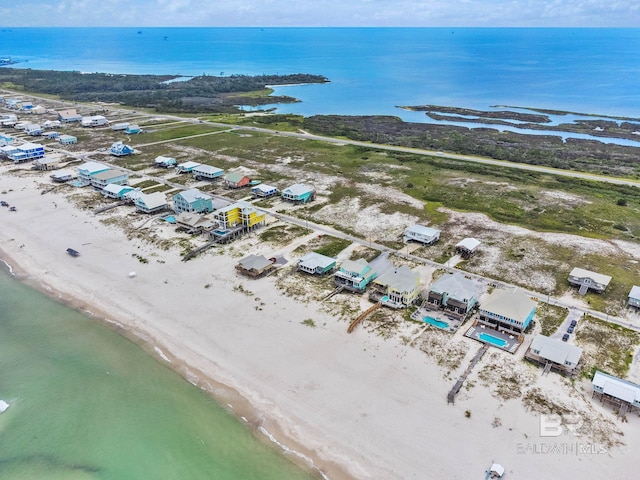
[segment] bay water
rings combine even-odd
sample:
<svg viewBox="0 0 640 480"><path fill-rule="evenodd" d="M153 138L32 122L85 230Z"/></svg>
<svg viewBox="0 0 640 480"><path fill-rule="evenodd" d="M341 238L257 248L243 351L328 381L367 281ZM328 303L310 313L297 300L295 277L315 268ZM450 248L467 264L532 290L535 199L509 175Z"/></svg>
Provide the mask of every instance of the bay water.
<svg viewBox="0 0 640 480"><path fill-rule="evenodd" d="M0 399L11 405L0 417L0 478L10 480L144 480L148 479L215 480L309 480L311 476L286 459L280 452L255 438L249 429L200 390L154 359L136 344L96 321L51 299L12 278L0 263L0 338Z"/></svg>

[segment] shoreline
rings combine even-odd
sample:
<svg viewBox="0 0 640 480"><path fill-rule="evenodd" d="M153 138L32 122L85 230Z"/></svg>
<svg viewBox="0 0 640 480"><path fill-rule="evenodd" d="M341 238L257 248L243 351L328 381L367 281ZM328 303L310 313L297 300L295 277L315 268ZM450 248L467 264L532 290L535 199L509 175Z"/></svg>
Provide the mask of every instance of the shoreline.
<svg viewBox="0 0 640 480"><path fill-rule="evenodd" d="M640 438L635 417L616 427L624 430L624 445L607 457L540 457L518 454L516 447L538 432L538 417L518 400L496 397L493 389L502 379L484 380L480 372L502 366L522 371L523 385L534 383L547 389L551 398L569 401L608 422L609 412L584 399L584 382L577 383L579 395L559 375L540 377L538 370L508 354L492 351L476 370L452 407L445 395L478 347L474 341L429 331L420 340L446 339L416 349L402 340L416 335L412 324L401 324L398 335L387 338L363 327L347 336L345 319L321 309L317 301L298 301L277 288L273 277L252 280L236 275L234 265L243 253L267 253L273 250L251 235L216 253L211 251L190 262L182 262L176 249L161 250L138 238L128 240L124 231L106 220L131 211L126 207L101 216L77 206L73 198L88 195L82 189L64 189L42 196L43 178L9 171L1 167L0 186L4 198L19 209L14 214L1 209L3 227L0 233L1 257L7 258L17 278L96 318L129 335L150 354L211 395L222 408L227 408L265 441L272 442L265 430L283 445L313 460L319 474L331 480L425 478L470 478L470 472L482 473L493 458L515 476L529 479L541 474L556 478L577 472L585 479L595 479L606 472L614 476L630 471ZM443 366L427 352L451 345L464 350L458 366ZM172 228L154 223L153 234L174 235ZM64 249L81 243L81 256L71 259ZM57 232L50 236L34 235L34 223L40 231ZM316 329L301 324L305 318L315 319ZM306 462L292 453L283 453L294 461ZM128 222L141 223L140 216L127 217ZM336 305L346 303L354 297L342 297ZM138 272L136 278L127 277L131 270ZM465 454L464 466L458 459Z"/></svg>
<svg viewBox="0 0 640 480"><path fill-rule="evenodd" d="M110 318L106 313L69 295L34 277L17 262L6 250L0 247L0 268L6 268L15 281L18 281L57 302L81 313L91 321L95 321L117 333L135 344L151 357L176 373L193 386L202 390L222 409L231 414L239 422L248 427L256 439L269 446L313 476L325 480L357 480L341 470L339 466L326 464L303 445L285 435L283 429L274 421L266 417L258 410L236 389L219 381L212 376L190 366L159 344L157 340L144 331L133 328L115 319ZM328 466L333 472L330 478L324 471Z"/></svg>

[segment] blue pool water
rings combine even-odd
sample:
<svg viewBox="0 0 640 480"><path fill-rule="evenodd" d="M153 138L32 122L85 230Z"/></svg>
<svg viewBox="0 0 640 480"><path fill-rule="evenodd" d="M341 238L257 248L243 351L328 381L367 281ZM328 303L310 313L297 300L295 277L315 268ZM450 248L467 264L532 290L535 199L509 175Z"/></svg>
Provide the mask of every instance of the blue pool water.
<svg viewBox="0 0 640 480"><path fill-rule="evenodd" d="M214 233L220 236L223 236L228 233L228 230L216 230L218 229L214 230Z"/></svg>
<svg viewBox="0 0 640 480"><path fill-rule="evenodd" d="M177 223L176 222L175 216L171 215L169 215L163 218L163 219L169 223L173 224Z"/></svg>
<svg viewBox="0 0 640 480"><path fill-rule="evenodd" d="M477 336L483 341L489 343L498 347L503 348L509 343L504 340L489 334L485 333L481 333Z"/></svg>
<svg viewBox="0 0 640 480"><path fill-rule="evenodd" d="M389 296L386 295L381 298L381 302L388 302L389 300Z"/></svg>
<svg viewBox="0 0 640 480"><path fill-rule="evenodd" d="M441 329L446 329L450 325L446 322L427 316L426 316L422 318L424 322L435 326Z"/></svg>

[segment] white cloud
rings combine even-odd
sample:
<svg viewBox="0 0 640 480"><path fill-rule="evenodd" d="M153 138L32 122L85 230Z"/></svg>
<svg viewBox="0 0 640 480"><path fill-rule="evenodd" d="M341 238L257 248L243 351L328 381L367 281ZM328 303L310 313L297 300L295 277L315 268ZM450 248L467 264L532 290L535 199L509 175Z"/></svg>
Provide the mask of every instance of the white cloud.
<svg viewBox="0 0 640 480"><path fill-rule="evenodd" d="M0 5L0 14L5 27L32 26L269 26L481 26L588 26L633 27L640 25L640 2L633 0L462 0L457 1L435 0L319 0L233 0L136 0L101 0L97 2L82 0L64 0L56 3L48 0L27 0L22 3L15 2L13 7Z"/></svg>

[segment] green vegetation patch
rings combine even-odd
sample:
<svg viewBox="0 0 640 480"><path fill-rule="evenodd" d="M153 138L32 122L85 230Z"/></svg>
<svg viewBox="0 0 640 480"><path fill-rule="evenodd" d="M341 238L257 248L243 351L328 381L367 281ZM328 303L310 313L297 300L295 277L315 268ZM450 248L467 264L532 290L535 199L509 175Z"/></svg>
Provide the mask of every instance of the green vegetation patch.
<svg viewBox="0 0 640 480"><path fill-rule="evenodd" d="M576 344L583 348L583 372L587 375L592 375L595 369L603 371L622 378L626 376L633 358L634 352L640 343L640 333L621 326L586 315L579 321L575 331L576 339Z"/></svg>
<svg viewBox="0 0 640 480"><path fill-rule="evenodd" d="M568 310L565 308L544 303L540 303L535 315L536 321L540 324L541 328L540 332L542 335L549 336L556 331L568 314Z"/></svg>
<svg viewBox="0 0 640 480"><path fill-rule="evenodd" d="M294 239L311 233L311 230L295 225L278 225L262 231L259 235L259 239L264 242L275 244L284 244L289 243Z"/></svg>

